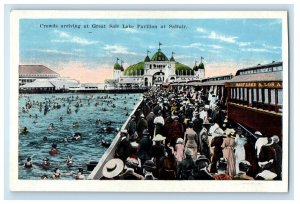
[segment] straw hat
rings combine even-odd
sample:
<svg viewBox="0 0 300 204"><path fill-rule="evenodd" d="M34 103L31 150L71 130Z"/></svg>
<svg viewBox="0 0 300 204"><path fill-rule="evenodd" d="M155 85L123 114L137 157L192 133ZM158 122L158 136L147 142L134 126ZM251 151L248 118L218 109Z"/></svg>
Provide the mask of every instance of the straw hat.
<svg viewBox="0 0 300 204"><path fill-rule="evenodd" d="M161 135L162 134L157 134L153 139L153 141L163 141L167 138Z"/></svg>
<svg viewBox="0 0 300 204"><path fill-rule="evenodd" d="M104 177L109 178L113 178L121 173L124 167L124 164L122 160L120 159L112 159L110 160L105 164L103 168L103 172L102 172Z"/></svg>

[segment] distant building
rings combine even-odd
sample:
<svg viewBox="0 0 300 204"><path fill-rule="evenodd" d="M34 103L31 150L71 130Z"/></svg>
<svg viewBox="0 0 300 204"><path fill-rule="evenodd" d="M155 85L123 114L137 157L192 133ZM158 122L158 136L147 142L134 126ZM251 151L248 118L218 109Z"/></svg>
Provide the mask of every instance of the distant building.
<svg viewBox="0 0 300 204"><path fill-rule="evenodd" d="M73 87L77 87L81 83L80 82L74 79L60 77L60 75L47 67L43 65L19 65L19 85L20 91L33 92L47 92L66 91Z"/></svg>
<svg viewBox="0 0 300 204"><path fill-rule="evenodd" d="M116 82L118 87L126 87L130 86L141 87L149 87L159 85L166 83L177 81L182 81L199 80L205 78L205 68L201 58L201 62L198 66L195 62L195 67L191 68L188 66L176 61L174 57L174 51L170 59L161 51L160 47L161 43L159 43L159 48L157 52L150 58L148 55L150 51L147 51L147 55L144 60L135 64L131 65L125 69L123 67L123 60L119 65L119 60L117 57L117 61L114 65L113 78Z"/></svg>
<svg viewBox="0 0 300 204"><path fill-rule="evenodd" d="M34 81L37 79L43 79L56 78L60 77L60 75L47 67L43 65L19 65L19 84L20 86Z"/></svg>

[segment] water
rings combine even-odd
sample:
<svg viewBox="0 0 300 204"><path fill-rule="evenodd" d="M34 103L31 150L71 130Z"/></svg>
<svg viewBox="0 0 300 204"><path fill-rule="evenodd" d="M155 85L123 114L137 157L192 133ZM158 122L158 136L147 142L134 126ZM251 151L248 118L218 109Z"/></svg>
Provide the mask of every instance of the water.
<svg viewBox="0 0 300 204"><path fill-rule="evenodd" d="M42 94L20 95L19 100L19 131L26 126L29 132L26 134L19 134L19 179L27 179L31 180L40 179L42 175L46 175L50 178L53 174L53 170L58 167L62 174L61 179L73 179L76 174L78 167L82 166L84 170L84 175L91 173L87 171L86 164L92 161L98 161L107 149L100 144L101 139L111 142L117 134L117 128L120 129L128 117L126 114L131 113L136 103L140 100L141 94L69 94ZM42 168L41 164L46 156L50 159L50 168L46 170ZM57 144L58 155L52 157L49 153L52 144ZM29 169L24 168L27 157L31 157L33 162L33 168ZM67 168L66 160L68 155L73 155L73 167ZM82 138L77 141L71 139L75 132L82 133ZM33 106L29 109L24 111L23 109L28 102ZM50 111L45 114L44 109L46 104L50 107ZM49 131L48 127L52 122L55 128ZM103 128L111 127L112 131L107 133ZM55 104L61 105L60 109L52 109ZM71 108L71 113L67 114L67 107ZM96 124L96 119L100 119L100 124ZM72 123L78 123L78 127L74 127ZM78 111L76 114L76 104L78 107ZM67 138L68 142L64 142L64 138ZM47 136L47 141L42 140Z"/></svg>

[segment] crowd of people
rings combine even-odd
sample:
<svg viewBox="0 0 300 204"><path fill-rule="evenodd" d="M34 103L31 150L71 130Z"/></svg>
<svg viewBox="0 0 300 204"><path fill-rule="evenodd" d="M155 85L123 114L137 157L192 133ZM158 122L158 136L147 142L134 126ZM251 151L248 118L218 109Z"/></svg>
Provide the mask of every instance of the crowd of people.
<svg viewBox="0 0 300 204"><path fill-rule="evenodd" d="M120 134L121 140L116 149L114 158L108 161L104 165L101 179L142 180L215 180L281 180L282 166L282 145L279 137L275 135L264 135L258 130L253 134L228 119L224 104L211 92L188 90L157 90L160 88L153 88L144 95L143 101L128 123L126 128L121 130Z"/></svg>

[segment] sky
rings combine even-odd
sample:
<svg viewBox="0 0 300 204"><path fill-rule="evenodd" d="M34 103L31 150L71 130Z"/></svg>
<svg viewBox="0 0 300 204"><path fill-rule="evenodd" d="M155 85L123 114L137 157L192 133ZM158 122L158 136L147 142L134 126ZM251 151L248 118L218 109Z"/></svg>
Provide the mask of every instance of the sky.
<svg viewBox="0 0 300 204"><path fill-rule="evenodd" d="M202 55L207 77L229 74L234 74L238 69L282 60L282 27L281 19L222 19L20 19L20 64L42 64L58 72L61 76L74 78L83 83L88 82L102 82L106 79L112 79L113 66L117 58L123 61L123 65L125 69L130 65L143 61L147 54L147 50L150 51L149 55L150 59L159 48L159 41L161 50L169 59L174 51L174 59L193 68L196 60L199 64Z"/></svg>

